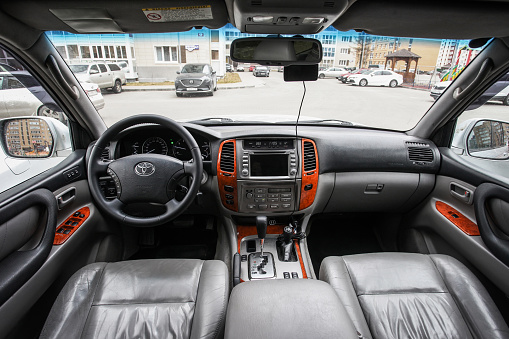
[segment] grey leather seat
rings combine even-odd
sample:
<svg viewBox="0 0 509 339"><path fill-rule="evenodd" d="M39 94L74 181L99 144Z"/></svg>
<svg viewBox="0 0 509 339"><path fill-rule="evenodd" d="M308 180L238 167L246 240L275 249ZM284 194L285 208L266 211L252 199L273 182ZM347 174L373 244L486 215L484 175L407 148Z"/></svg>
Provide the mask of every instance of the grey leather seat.
<svg viewBox="0 0 509 339"><path fill-rule="evenodd" d="M213 338L221 337L223 333L229 288L228 272L225 264L220 261L208 261L185 259L159 259L157 260L141 260L112 263L97 263L86 266L74 274L67 283L55 302L41 334L41 338Z"/></svg>
<svg viewBox="0 0 509 339"><path fill-rule="evenodd" d="M509 329L487 292L479 281L465 266L455 259L444 255L428 255L405 253L376 253L337 257L329 257L323 260L320 270L320 279L329 283L335 289L358 331L366 338L501 338L509 338Z"/></svg>

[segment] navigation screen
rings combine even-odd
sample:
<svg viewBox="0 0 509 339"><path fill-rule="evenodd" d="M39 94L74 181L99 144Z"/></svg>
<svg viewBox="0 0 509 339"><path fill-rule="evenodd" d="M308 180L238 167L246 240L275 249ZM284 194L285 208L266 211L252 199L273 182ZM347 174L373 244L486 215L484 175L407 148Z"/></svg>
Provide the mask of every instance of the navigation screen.
<svg viewBox="0 0 509 339"><path fill-rule="evenodd" d="M262 154L250 155L250 162L251 176L258 176L262 177L269 176L288 176L288 154L268 154L266 155Z"/></svg>

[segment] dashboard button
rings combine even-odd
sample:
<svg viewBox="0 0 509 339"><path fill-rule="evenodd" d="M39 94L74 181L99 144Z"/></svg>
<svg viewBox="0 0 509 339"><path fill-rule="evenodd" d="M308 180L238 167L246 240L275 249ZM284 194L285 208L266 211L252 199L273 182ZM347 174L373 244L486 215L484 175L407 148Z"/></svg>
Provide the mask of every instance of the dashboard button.
<svg viewBox="0 0 509 339"><path fill-rule="evenodd" d="M268 207L268 205L264 204L262 204L258 206L260 210L261 209L267 209Z"/></svg>
<svg viewBox="0 0 509 339"><path fill-rule="evenodd" d="M266 191L266 189L264 188L256 188L255 191L257 193L265 193Z"/></svg>
<svg viewBox="0 0 509 339"><path fill-rule="evenodd" d="M247 193L246 194L246 198L248 199L252 199L253 198L253 194L249 192Z"/></svg>
<svg viewBox="0 0 509 339"><path fill-rule="evenodd" d="M225 184L224 189L226 192L233 192L234 190L234 188L232 186L226 185Z"/></svg>
<svg viewBox="0 0 509 339"><path fill-rule="evenodd" d="M291 192L290 194L286 193L283 194L281 194L281 198L291 198L292 196Z"/></svg>
<svg viewBox="0 0 509 339"><path fill-rule="evenodd" d="M266 199L264 198L259 198L255 199L255 202L260 203L265 203L266 201Z"/></svg>
<svg viewBox="0 0 509 339"><path fill-rule="evenodd" d="M264 194L256 194L256 198L266 198L266 195Z"/></svg>
<svg viewBox="0 0 509 339"><path fill-rule="evenodd" d="M291 198L281 198L281 201L284 202L290 202L291 200Z"/></svg>
<svg viewBox="0 0 509 339"><path fill-rule="evenodd" d="M282 204L282 208L290 208L291 206L291 204Z"/></svg>
<svg viewBox="0 0 509 339"><path fill-rule="evenodd" d="M229 194L227 194L225 195L226 199L233 199L234 198L233 195Z"/></svg>
<svg viewBox="0 0 509 339"><path fill-rule="evenodd" d="M271 203L275 202L279 202L279 199L277 198L268 198L268 202Z"/></svg>
<svg viewBox="0 0 509 339"><path fill-rule="evenodd" d="M279 208L279 205L277 204L271 204L270 207L271 209L275 209Z"/></svg>

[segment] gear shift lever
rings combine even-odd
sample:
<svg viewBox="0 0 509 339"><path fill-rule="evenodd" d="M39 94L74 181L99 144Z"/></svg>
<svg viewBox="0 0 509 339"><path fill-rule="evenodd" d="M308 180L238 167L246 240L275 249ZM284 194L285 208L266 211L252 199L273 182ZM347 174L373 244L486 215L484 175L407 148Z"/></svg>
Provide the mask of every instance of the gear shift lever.
<svg viewBox="0 0 509 339"><path fill-rule="evenodd" d="M267 224L268 224L266 216L257 216L256 219L256 225L258 237L260 240L260 245L261 251L260 256L262 259L263 255L264 239L265 239L267 228Z"/></svg>

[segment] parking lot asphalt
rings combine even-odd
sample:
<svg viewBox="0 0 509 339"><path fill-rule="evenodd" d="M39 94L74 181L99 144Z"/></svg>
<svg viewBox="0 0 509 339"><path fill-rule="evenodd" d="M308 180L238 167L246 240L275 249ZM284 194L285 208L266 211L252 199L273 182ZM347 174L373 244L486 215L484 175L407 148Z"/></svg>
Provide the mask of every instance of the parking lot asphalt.
<svg viewBox="0 0 509 339"><path fill-rule="evenodd" d="M206 117L229 117L240 114L244 119L257 120L282 115L281 120L296 120L306 86L306 90L301 112L301 116L325 119L338 119L380 128L398 130L409 130L416 124L434 102L427 91L410 89L402 87L393 88L383 87L361 87L344 84L335 79L322 79L312 82L284 82L282 73L271 72L270 77L255 78L250 72L240 73L243 82L236 87L229 89L219 87L218 91L212 96L195 95L188 97L176 97L171 85L159 90L145 91L128 91L118 94L103 92L106 104L99 112L108 126L127 116L140 113L154 113L164 115L180 121L186 121ZM495 114L505 114L509 108L495 103L491 108Z"/></svg>

